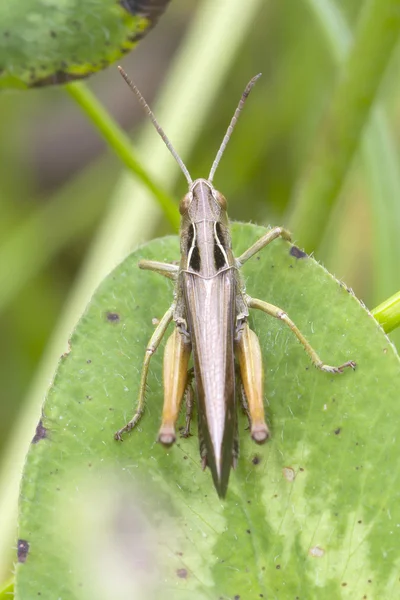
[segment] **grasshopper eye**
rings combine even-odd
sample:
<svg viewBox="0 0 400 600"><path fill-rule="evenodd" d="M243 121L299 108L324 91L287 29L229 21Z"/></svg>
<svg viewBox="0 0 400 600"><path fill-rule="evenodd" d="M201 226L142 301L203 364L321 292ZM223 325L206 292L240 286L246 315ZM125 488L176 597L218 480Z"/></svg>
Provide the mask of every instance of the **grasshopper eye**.
<svg viewBox="0 0 400 600"><path fill-rule="evenodd" d="M227 209L227 201L225 197L218 191L215 191L215 198L222 209L225 210Z"/></svg>
<svg viewBox="0 0 400 600"><path fill-rule="evenodd" d="M189 207L192 200L192 195L191 193L187 193L182 199L180 202L179 207L179 211L181 215L184 215L187 211Z"/></svg>

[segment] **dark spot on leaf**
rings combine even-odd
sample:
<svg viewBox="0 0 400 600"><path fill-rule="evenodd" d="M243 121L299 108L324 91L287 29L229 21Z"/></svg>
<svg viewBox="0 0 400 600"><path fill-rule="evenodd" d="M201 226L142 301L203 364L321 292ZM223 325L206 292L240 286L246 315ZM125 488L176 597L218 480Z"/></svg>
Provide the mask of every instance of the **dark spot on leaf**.
<svg viewBox="0 0 400 600"><path fill-rule="evenodd" d="M141 0L120 0L121 7L134 16L144 17L150 20L152 26L161 15L165 10L168 4L169 4L169 0L163 0L155 2L154 1L150 2ZM143 36L147 31L145 32L141 32Z"/></svg>
<svg viewBox="0 0 400 600"><path fill-rule="evenodd" d="M251 504L251 500L247 500L247 503L250 504Z"/></svg>
<svg viewBox="0 0 400 600"><path fill-rule="evenodd" d="M348 584L344 582L340 585L342 585L342 587L346 587L347 585Z"/></svg>
<svg viewBox="0 0 400 600"><path fill-rule="evenodd" d="M139 41L147 34L149 27L148 29L140 31L138 31L133 34L128 36L128 38L127 38L129 42L134 43Z"/></svg>
<svg viewBox="0 0 400 600"><path fill-rule="evenodd" d="M234 598L234 600L240 600L240 595L235 595Z"/></svg>
<svg viewBox="0 0 400 600"><path fill-rule="evenodd" d="M41 440L47 437L47 430L43 425L42 419L40 419L36 428L36 431L34 436L32 440L32 444L36 444L37 443Z"/></svg>
<svg viewBox="0 0 400 600"><path fill-rule="evenodd" d="M107 312L106 315L106 317L108 321L116 323L120 321L120 317L118 313L112 312Z"/></svg>
<svg viewBox="0 0 400 600"><path fill-rule="evenodd" d="M37 80L30 86L34 88L43 87L50 85L57 85L67 83L71 81L87 78L91 73L90 72L77 74L72 74L62 70L59 70L47 76ZM47 67L43 66L41 68L44 72Z"/></svg>
<svg viewBox="0 0 400 600"><path fill-rule="evenodd" d="M290 249L289 254L290 252L290 255L298 259L305 258L308 256L306 252L305 252L296 246L294 244Z"/></svg>
<svg viewBox="0 0 400 600"><path fill-rule="evenodd" d="M175 553L179 556L183 556L183 552L179 552L179 551Z"/></svg>
<svg viewBox="0 0 400 600"><path fill-rule="evenodd" d="M339 435L341 433L341 429L340 427L334 430L335 435Z"/></svg>
<svg viewBox="0 0 400 600"><path fill-rule="evenodd" d="M52 38L56 38L57 36L57 35L55 31L50 31L50 35Z"/></svg>
<svg viewBox="0 0 400 600"><path fill-rule="evenodd" d="M248 530L247 528L246 533L251 534L251 530L249 528Z"/></svg>
<svg viewBox="0 0 400 600"><path fill-rule="evenodd" d="M281 567L278 563L278 565L276 565L276 569L279 570L281 569Z"/></svg>
<svg viewBox="0 0 400 600"><path fill-rule="evenodd" d="M186 579L188 575L187 570L184 568L179 568L181 569L177 569L176 573L179 578Z"/></svg>
<svg viewBox="0 0 400 600"><path fill-rule="evenodd" d="M370 579L368 579L368 583L372 583L372 580Z"/></svg>
<svg viewBox="0 0 400 600"><path fill-rule="evenodd" d="M256 454L252 459L252 461L253 465L257 465L260 464L261 460L261 457L260 456Z"/></svg>
<svg viewBox="0 0 400 600"><path fill-rule="evenodd" d="M300 472L304 472L304 468L300 467L299 470Z"/></svg>
<svg viewBox="0 0 400 600"><path fill-rule="evenodd" d="M91 364L92 360L91 362L91 359L87 359L86 363L87 361L87 364Z"/></svg>
<svg viewBox="0 0 400 600"><path fill-rule="evenodd" d="M10 32L7 30L3 32L4 37L8 37L10 36Z"/></svg>
<svg viewBox="0 0 400 600"><path fill-rule="evenodd" d="M18 562L21 563L25 563L29 552L29 542L25 540L21 539L19 539L17 543L17 552Z"/></svg>
<svg viewBox="0 0 400 600"><path fill-rule="evenodd" d="M361 524L362 522L362 520L360 520L359 519L358 524Z"/></svg>
<svg viewBox="0 0 400 600"><path fill-rule="evenodd" d="M86 399L88 400L92 400L92 396L88 395L86 395Z"/></svg>

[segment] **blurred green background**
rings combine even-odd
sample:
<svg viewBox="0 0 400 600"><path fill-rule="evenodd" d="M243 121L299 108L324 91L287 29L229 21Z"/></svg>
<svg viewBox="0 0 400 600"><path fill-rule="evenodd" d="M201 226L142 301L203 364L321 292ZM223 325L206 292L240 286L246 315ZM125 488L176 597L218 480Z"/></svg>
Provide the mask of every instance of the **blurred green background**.
<svg viewBox="0 0 400 600"><path fill-rule="evenodd" d="M0 453L4 450L24 407L24 400L30 392L47 344L62 313L85 256L106 216L126 169L62 87L0 93L0 378ZM214 179L215 185L228 198L230 219L275 225L289 225L289 207L335 85L339 66L311 1L260 2L250 29L237 47L217 97L199 135L194 151L182 157L193 177L206 176L245 85L255 73L263 73L248 102ZM381 223L392 222L390 204L400 203L400 197L392 198L392 188L377 201L363 161L357 155L315 255L336 277L344 281L370 309L400 289L400 268L395 236L383 247L375 234L381 206ZM152 105L168 75L169 68L201 3L194 0L174 0L154 30L121 63ZM145 116L113 65L88 80L88 85L135 142ZM399 51L394 52L380 89L379 99L389 124L388 159L383 161L395 183L398 179L400 119L399 88ZM167 221L154 216L154 222L130 240L132 248L145 241L151 229L151 237L173 233ZM358 0L337 0L334 4L352 29L365 3ZM177 200L185 193L186 183L182 175L172 193ZM180 137L170 140L180 153ZM154 147L163 144L154 132ZM301 245L301 231L292 233ZM209 83L205 77L202 84L206 89Z"/></svg>

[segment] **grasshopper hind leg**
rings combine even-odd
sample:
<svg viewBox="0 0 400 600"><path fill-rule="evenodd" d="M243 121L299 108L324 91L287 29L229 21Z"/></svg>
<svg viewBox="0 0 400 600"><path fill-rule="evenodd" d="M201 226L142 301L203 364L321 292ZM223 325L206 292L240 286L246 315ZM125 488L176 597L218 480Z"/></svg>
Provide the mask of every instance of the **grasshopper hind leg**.
<svg viewBox="0 0 400 600"><path fill-rule="evenodd" d="M183 398L186 395L191 382L188 372L188 364L191 352L191 345L187 342L185 337L180 333L176 326L174 331L167 342L164 354L163 379L164 383L164 399L162 421L158 436L158 441L166 446L172 445L176 439L175 427L179 414Z"/></svg>
<svg viewBox="0 0 400 600"><path fill-rule="evenodd" d="M260 444L265 442L270 436L269 430L265 421L263 397L263 371L261 351L259 342L257 336L250 328L246 320L241 324L236 343L236 355L239 364L242 394L242 405L248 417L250 426L251 436L255 442Z"/></svg>

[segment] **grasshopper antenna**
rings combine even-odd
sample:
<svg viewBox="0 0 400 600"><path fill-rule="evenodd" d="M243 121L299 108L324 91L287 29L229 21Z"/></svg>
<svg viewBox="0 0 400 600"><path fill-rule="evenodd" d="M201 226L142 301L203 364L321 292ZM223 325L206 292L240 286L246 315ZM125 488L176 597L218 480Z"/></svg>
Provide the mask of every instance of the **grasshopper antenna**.
<svg viewBox="0 0 400 600"><path fill-rule="evenodd" d="M212 165L208 179L209 182L212 183L218 165L228 143L241 111L248 96L251 90L257 81L261 76L261 72L259 74L253 77L247 85L242 95L238 105L232 118L226 133L224 137L215 159Z"/></svg>
<svg viewBox="0 0 400 600"><path fill-rule="evenodd" d="M144 108L146 112L160 136L180 167L190 187L192 183L192 179L187 168L173 147L164 131L157 121L155 116L146 101L137 87L122 68L121 66L118 66L118 70L128 85L138 98L139 101Z"/></svg>

